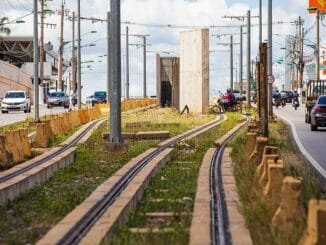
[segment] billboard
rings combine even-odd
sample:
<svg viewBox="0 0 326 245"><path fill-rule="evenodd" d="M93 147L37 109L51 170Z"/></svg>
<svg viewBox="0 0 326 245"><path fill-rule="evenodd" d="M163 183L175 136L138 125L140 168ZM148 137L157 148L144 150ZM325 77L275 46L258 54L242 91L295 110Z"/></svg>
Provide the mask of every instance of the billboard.
<svg viewBox="0 0 326 245"><path fill-rule="evenodd" d="M309 0L309 8L318 8L320 12L321 13L325 14L326 12L326 0ZM313 10L309 10L309 13L314 13L317 11Z"/></svg>

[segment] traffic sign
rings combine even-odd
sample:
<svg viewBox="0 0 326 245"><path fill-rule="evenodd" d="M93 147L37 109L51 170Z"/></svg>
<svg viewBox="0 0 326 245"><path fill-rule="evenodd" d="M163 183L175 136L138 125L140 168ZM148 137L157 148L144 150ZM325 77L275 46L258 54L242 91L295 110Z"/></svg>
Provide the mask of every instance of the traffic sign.
<svg viewBox="0 0 326 245"><path fill-rule="evenodd" d="M268 83L272 83L271 84L275 82L275 77L273 75L269 75L268 78Z"/></svg>
<svg viewBox="0 0 326 245"><path fill-rule="evenodd" d="M326 1L324 0L309 0L309 13L315 13L317 8L318 10L319 8L320 13L324 14L325 12L326 14Z"/></svg>

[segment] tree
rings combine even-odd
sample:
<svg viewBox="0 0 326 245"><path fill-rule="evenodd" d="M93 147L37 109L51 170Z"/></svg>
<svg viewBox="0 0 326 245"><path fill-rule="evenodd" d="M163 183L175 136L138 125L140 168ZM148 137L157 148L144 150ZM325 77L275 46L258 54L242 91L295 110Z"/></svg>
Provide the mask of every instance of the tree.
<svg viewBox="0 0 326 245"><path fill-rule="evenodd" d="M9 28L4 25L8 22L8 18L7 17L3 17L1 18L0 19L0 33L6 33L4 34L9 35L11 31L10 28Z"/></svg>

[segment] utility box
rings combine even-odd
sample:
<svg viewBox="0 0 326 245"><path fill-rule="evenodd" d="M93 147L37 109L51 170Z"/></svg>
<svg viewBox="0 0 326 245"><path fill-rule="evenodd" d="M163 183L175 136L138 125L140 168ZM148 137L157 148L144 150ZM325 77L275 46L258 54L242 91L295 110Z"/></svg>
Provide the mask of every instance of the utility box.
<svg viewBox="0 0 326 245"><path fill-rule="evenodd" d="M191 113L203 114L208 112L209 104L209 29L197 29L199 30L185 31L180 33L180 98L179 109L181 112L186 105L187 105Z"/></svg>
<svg viewBox="0 0 326 245"><path fill-rule="evenodd" d="M179 57L162 57L158 54L156 55L157 79L157 102L161 107L167 106L171 106L177 109L179 108Z"/></svg>

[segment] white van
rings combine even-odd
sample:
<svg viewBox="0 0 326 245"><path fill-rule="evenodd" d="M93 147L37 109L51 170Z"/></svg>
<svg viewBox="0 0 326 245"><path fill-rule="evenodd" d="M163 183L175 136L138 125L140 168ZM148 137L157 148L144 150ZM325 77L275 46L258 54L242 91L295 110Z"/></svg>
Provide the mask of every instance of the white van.
<svg viewBox="0 0 326 245"><path fill-rule="evenodd" d="M1 101L1 112L3 113L7 113L10 111L23 111L27 113L31 111L31 105L30 98L26 92L24 91L7 91Z"/></svg>

